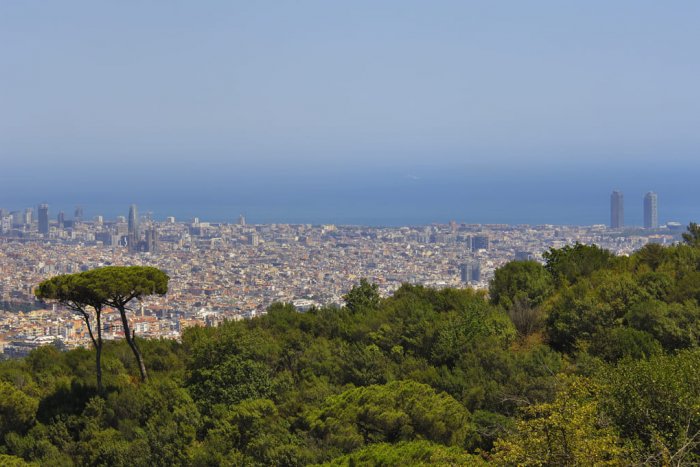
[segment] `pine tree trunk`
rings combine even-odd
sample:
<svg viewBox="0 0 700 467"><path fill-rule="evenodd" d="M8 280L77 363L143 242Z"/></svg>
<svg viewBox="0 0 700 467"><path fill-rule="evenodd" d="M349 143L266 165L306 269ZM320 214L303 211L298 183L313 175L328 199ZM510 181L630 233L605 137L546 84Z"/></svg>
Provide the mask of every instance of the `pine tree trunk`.
<svg viewBox="0 0 700 467"><path fill-rule="evenodd" d="M141 353L136 344L135 339L135 335L132 335L128 323L125 309L121 308L119 309L122 321L125 337L134 355L138 365L142 381L146 382L148 378L146 369Z"/></svg>
<svg viewBox="0 0 700 467"><path fill-rule="evenodd" d="M97 385L98 393L102 394L103 392L102 380L101 359L102 346L101 341L96 347L96 365Z"/></svg>
<svg viewBox="0 0 700 467"><path fill-rule="evenodd" d="M101 310L96 309L97 338L95 345L96 349L96 362L97 384L98 391L101 395L103 392L102 378L101 359L102 347L103 343L102 339L101 320Z"/></svg>

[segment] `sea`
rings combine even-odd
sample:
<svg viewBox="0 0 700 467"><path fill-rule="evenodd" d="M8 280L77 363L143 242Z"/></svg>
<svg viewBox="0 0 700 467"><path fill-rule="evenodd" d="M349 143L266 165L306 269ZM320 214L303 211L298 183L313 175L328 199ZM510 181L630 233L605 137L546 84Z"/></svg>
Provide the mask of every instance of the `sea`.
<svg viewBox="0 0 700 467"><path fill-rule="evenodd" d="M624 193L625 225L642 225L643 197L647 191L658 193L660 223L700 221L700 190L695 171L664 168L589 167L582 165L552 169L501 166L440 168L396 164L388 167L332 169L316 170L312 167L282 170L238 170L234 167L212 171L194 168L181 171L118 172L99 175L85 171L78 174L53 173L49 176L7 177L0 178L0 209L20 210L48 202L52 218L62 210L70 220L77 205L83 208L85 219L100 215L107 220L127 214L131 203L138 205L140 214L159 220L173 215L178 221L188 221L196 217L207 222L235 222L243 214L249 224L272 224L276 223L384 226L422 225L454 221L469 224L589 225L610 223L610 192L617 189Z"/></svg>

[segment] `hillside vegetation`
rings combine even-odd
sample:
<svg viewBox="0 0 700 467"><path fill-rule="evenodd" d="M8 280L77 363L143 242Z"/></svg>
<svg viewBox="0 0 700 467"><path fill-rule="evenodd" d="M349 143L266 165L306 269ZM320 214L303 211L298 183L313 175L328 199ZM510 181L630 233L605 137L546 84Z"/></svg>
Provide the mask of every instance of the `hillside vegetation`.
<svg viewBox="0 0 700 467"><path fill-rule="evenodd" d="M126 342L105 342L102 352L102 391L95 383L94 350L80 349L62 353L50 346L38 349L25 359L0 362L0 465L176 466L261 465L688 465L700 463L700 248L691 228L685 244L666 247L651 244L629 257L617 257L594 246L577 245L547 252L545 266L535 262L512 262L497 270L489 295L468 289L432 289L404 284L392 297L380 299L371 284L363 282L347 295L347 307L315 309L301 314L288 304L273 304L265 317L209 328L195 327L183 332L182 341L138 340L150 378L145 382Z"/></svg>

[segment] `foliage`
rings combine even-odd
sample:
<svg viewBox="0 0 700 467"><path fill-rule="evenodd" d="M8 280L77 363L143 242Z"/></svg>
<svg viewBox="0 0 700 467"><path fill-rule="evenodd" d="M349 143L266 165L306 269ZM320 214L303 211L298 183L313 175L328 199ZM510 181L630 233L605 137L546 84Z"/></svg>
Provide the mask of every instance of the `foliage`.
<svg viewBox="0 0 700 467"><path fill-rule="evenodd" d="M28 396L11 384L0 380L0 437L4 437L8 433L12 431L22 433L26 431L34 422L38 404L37 400Z"/></svg>
<svg viewBox="0 0 700 467"><path fill-rule="evenodd" d="M600 415L596 396L600 388L590 380L575 378L565 378L561 381L564 386L553 402L530 406L524 410L524 418L517 422L516 431L505 439L497 442L494 454L494 462L499 465L627 465L631 459L632 453L615 431L615 427Z"/></svg>
<svg viewBox="0 0 700 467"><path fill-rule="evenodd" d="M410 442L388 443L381 443L373 444L349 454L334 459L322 465L325 466L346 466L369 465L380 467L387 467L399 465L424 466L433 465L465 465L478 467L487 465L486 461L477 455L467 453L464 449L446 446L423 440Z"/></svg>
<svg viewBox="0 0 700 467"><path fill-rule="evenodd" d="M697 464L700 460L700 361L700 350L692 350L673 355L661 355L647 360L629 361L616 368L610 368L600 378L606 384L600 401L605 412L620 430L623 436L636 442L641 446L641 455L659 464Z"/></svg>
<svg viewBox="0 0 700 467"><path fill-rule="evenodd" d="M495 304L499 304L508 309L517 303L530 307L540 306L553 290L552 278L547 270L539 263L535 261L512 261L497 269L490 284L489 290L491 301Z"/></svg>
<svg viewBox="0 0 700 467"><path fill-rule="evenodd" d="M430 386L412 381L394 381L385 385L374 385L352 389L339 395L328 398L319 409L313 411L307 418L312 434L332 452L348 453L368 444L380 442L393 442L426 439L446 445L466 447L473 430L469 412L452 397L444 393L438 394Z"/></svg>
<svg viewBox="0 0 700 467"><path fill-rule="evenodd" d="M543 254L546 263L545 267L559 285L567 283L573 284L581 278L589 277L593 272L612 267L615 257L612 253L595 245L585 245L577 242L574 246L566 246L560 249L551 249Z"/></svg>
<svg viewBox="0 0 700 467"><path fill-rule="evenodd" d="M512 262L498 269L489 294L471 289L437 289L404 284L390 297L380 299L375 285L363 280L346 295L346 307L329 306L299 313L290 304L273 304L262 318L224 323L216 328L188 327L180 341L138 339L139 360L134 352L135 340L104 343L102 354L103 391L95 389L95 353L82 348L63 352L52 346L41 347L23 359L0 362L0 463L11 465L128 465L132 466L305 465L328 462L332 465L593 465L691 465L700 463L700 249L696 245L648 246L624 259L597 247L577 244L545 253L546 266L531 262ZM50 280L39 296L77 300L87 283L105 304L127 312L130 300L167 290L167 275L154 269L101 269ZM148 366L150 378L142 383L131 376Z"/></svg>
<svg viewBox="0 0 700 467"><path fill-rule="evenodd" d="M348 293L343 296L345 302L348 309L355 313L365 310L369 310L376 309L380 302L380 297L378 291L378 285L369 283L365 278L362 278L359 284L353 287Z"/></svg>
<svg viewBox="0 0 700 467"><path fill-rule="evenodd" d="M687 228L687 232L682 234L683 241L689 245L695 247L700 247L700 225L692 221Z"/></svg>

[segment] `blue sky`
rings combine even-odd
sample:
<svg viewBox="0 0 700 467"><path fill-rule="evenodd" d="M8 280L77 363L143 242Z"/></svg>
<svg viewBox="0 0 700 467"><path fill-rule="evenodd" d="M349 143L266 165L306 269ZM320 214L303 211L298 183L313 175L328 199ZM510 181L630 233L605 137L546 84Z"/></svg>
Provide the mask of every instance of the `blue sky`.
<svg viewBox="0 0 700 467"><path fill-rule="evenodd" d="M664 184L654 175L675 178L697 173L700 144L700 1L614 1L364 1L342 2L316 1L139 1L109 2L77 1L45 2L27 0L0 2L0 205L37 198L76 200L101 192L124 202L161 188L176 199L184 183L228 187L230 197L245 197L228 184L243 186L250 192L267 183L298 191L323 179L363 185L364 172L411 180L426 173L510 175L514 197L528 186L516 184L520 174L551 174L551 181L583 182L572 167L580 167L591 173L623 173L628 166L644 167L644 185L651 189ZM624 189L631 174L611 179L601 200L614 188ZM696 196L691 187L678 198ZM110 181L94 186L93 180L102 177ZM309 196L325 196L318 187Z"/></svg>

